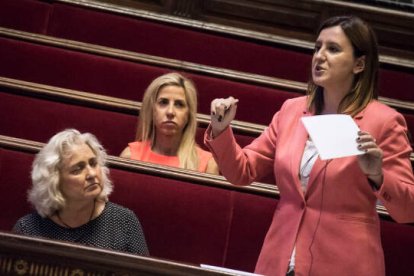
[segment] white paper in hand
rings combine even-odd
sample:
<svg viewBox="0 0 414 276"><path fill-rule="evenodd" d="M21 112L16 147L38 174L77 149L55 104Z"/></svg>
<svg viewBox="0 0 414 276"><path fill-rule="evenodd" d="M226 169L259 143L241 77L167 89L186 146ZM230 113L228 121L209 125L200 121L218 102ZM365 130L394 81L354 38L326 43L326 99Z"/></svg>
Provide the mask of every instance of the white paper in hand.
<svg viewBox="0 0 414 276"><path fill-rule="evenodd" d="M320 115L305 117L301 118L305 127L317 149L321 160L337 158L355 155L363 154L363 151L358 150L356 141L358 134L359 128L353 120L351 116L340 114L334 114L330 115Z"/></svg>
<svg viewBox="0 0 414 276"><path fill-rule="evenodd" d="M258 274L246 272L238 270L230 269L222 267L215 266L203 264L200 264L200 267L219 272L228 273L229 275L246 276L263 276L262 274Z"/></svg>

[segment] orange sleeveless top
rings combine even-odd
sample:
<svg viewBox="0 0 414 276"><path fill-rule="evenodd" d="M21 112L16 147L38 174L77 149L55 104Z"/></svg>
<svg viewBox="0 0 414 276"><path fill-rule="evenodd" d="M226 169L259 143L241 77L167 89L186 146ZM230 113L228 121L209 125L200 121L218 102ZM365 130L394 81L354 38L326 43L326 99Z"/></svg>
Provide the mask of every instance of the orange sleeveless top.
<svg viewBox="0 0 414 276"><path fill-rule="evenodd" d="M130 151L131 155L131 159L136 160L159 164L168 166L179 167L179 160L178 156L168 156L159 154L152 151L151 148L150 141L142 142L136 141L128 144ZM198 147L196 148L199 161L198 172L206 172L208 161L212 158L212 154L209 152L202 149Z"/></svg>

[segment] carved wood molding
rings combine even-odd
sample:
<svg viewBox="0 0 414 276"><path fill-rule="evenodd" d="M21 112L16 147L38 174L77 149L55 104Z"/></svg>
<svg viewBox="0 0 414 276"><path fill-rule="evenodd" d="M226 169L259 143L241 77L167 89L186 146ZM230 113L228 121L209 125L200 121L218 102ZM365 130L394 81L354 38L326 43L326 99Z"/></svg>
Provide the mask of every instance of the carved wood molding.
<svg viewBox="0 0 414 276"><path fill-rule="evenodd" d="M97 268L95 269L86 269L71 265L67 265L53 262L50 260L45 260L41 261L35 260L29 257L12 254L2 254L0 251L0 275L19 275L42 276L67 275L70 276L84 276L88 275L93 276L106 276L106 271ZM113 275L122 275L114 273Z"/></svg>
<svg viewBox="0 0 414 276"><path fill-rule="evenodd" d="M0 232L0 275L15 275L48 276L62 275L69 276L102 276L111 275L115 276L150 275L199 275L204 276L223 275L230 275L209 270L193 265L166 260L123 253L104 249L94 248L72 243L56 241L40 238L12 234L4 232Z"/></svg>

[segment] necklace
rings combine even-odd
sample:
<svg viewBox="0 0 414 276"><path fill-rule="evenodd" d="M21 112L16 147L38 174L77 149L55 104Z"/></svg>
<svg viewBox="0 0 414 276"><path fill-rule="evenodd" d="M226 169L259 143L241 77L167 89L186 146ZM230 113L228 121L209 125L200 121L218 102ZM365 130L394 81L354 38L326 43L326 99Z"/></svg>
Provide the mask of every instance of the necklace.
<svg viewBox="0 0 414 276"><path fill-rule="evenodd" d="M312 166L310 166L311 161L318 155L318 152L314 152L305 162L302 166L300 170L300 177L303 178L308 178L310 175L312 168Z"/></svg>
<svg viewBox="0 0 414 276"><path fill-rule="evenodd" d="M60 216L59 211L56 211L56 214L58 219L61 224L62 224L66 227L72 229L77 227L75 227L70 226L64 222ZM89 223L92 219L94 214L96 202L94 199L92 211L89 218L87 223Z"/></svg>
<svg viewBox="0 0 414 276"><path fill-rule="evenodd" d="M318 153L319 152L315 149L311 149L311 146L310 146L306 149L304 154L309 153L307 154L311 153L312 154L308 157L307 157L306 161L302 163L300 168L299 177L302 179L308 178L310 176L311 170L313 166L314 162L312 162L315 157L317 157Z"/></svg>

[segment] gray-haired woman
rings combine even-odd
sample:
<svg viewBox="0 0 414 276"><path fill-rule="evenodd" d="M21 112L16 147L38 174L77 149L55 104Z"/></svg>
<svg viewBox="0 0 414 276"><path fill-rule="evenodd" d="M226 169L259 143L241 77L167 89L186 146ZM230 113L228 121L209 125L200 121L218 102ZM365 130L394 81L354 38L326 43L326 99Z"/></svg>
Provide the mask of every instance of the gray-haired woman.
<svg viewBox="0 0 414 276"><path fill-rule="evenodd" d="M26 235L73 242L96 247L143 255L149 254L142 228L135 214L128 209L108 201L108 196L112 191L113 187L109 177L109 170L106 166L106 152L95 136L89 133L81 133L74 129L68 129L54 135L37 155L33 163L32 174L32 187L28 193L28 200L34 207L36 211L19 219L13 228L14 232Z"/></svg>

